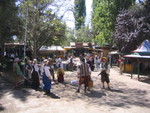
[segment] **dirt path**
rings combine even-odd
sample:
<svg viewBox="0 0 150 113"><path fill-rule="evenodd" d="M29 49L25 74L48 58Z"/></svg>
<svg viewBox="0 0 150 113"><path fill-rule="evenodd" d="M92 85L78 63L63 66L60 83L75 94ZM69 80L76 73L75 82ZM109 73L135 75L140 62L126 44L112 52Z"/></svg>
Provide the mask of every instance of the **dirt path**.
<svg viewBox="0 0 150 113"><path fill-rule="evenodd" d="M111 79L111 90L103 89L101 89L100 78L100 76L97 76L99 72L92 72L92 78L94 82L94 86L91 92L84 93L82 89L81 88L81 93L75 93L77 88L78 87L70 82L70 81L75 80L77 80L76 76L76 72L66 72L65 79L66 84L54 84L52 87L52 92L55 94L50 97L46 96L43 92L37 91L31 89L23 88L19 90L15 90L11 89L13 88L12 84L2 79L0 79L0 112L5 113L60 113L113 113L150 113L150 84L140 82L135 79L132 79L128 76L124 74L125 75L119 75L117 68L111 68L110 81Z"/></svg>

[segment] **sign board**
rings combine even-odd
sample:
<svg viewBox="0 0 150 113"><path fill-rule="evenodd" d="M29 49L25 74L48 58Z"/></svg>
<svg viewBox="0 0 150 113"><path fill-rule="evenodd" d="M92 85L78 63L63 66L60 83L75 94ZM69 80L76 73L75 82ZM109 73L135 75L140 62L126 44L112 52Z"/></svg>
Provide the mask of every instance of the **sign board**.
<svg viewBox="0 0 150 113"><path fill-rule="evenodd" d="M83 48L83 43L81 42L76 42L75 45L76 48Z"/></svg>

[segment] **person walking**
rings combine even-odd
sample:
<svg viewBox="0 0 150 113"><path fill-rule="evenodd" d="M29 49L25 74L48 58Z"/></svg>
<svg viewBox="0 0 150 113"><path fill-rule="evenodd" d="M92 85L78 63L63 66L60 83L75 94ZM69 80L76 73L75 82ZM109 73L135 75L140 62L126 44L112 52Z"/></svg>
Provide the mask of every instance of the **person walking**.
<svg viewBox="0 0 150 113"><path fill-rule="evenodd" d="M42 70L42 75L43 85L43 89L47 95L51 94L51 90L50 92L51 88L51 75L49 70L48 61L46 58L43 62L44 64Z"/></svg>
<svg viewBox="0 0 150 113"><path fill-rule="evenodd" d="M79 93L80 92L80 88L83 83L84 85L84 90L85 94L88 86L89 79L90 81L91 70L89 66L90 65L86 63L84 58L82 58L81 61L81 65L78 66L77 71L78 76L79 80L79 84L77 92Z"/></svg>
<svg viewBox="0 0 150 113"><path fill-rule="evenodd" d="M104 83L105 81L107 83L108 89L110 89L109 82L110 82L109 77L109 66L108 68L109 63L107 58L106 57L102 57L102 60L100 66L100 68L101 72L97 75L101 75L101 81L103 86L103 90L105 88Z"/></svg>

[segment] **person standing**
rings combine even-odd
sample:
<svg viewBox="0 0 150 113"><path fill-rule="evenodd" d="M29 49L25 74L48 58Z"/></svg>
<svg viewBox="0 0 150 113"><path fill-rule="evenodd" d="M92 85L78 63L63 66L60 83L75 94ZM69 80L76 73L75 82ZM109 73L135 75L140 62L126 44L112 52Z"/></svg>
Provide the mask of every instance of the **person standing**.
<svg viewBox="0 0 150 113"><path fill-rule="evenodd" d="M19 58L15 58L13 65L13 71L15 74L15 88L19 88L19 83L20 77L23 77L25 80L25 78L22 72L18 63L19 62Z"/></svg>
<svg viewBox="0 0 150 113"><path fill-rule="evenodd" d="M43 89L48 96L51 92L50 89L51 91L51 75L49 70L48 61L46 58L43 62L44 64L42 70L42 75L43 85Z"/></svg>
<svg viewBox="0 0 150 113"><path fill-rule="evenodd" d="M72 72L73 68L73 58L74 57L70 56L69 63L69 68Z"/></svg>
<svg viewBox="0 0 150 113"><path fill-rule="evenodd" d="M49 58L48 61L48 65L50 68L50 73L52 77L52 79L55 83L55 78L54 67L53 62L51 58Z"/></svg>
<svg viewBox="0 0 150 113"><path fill-rule="evenodd" d="M37 63L37 59L34 59L33 62L33 67L32 65L33 70L31 76L32 74L31 78L32 76L32 85L31 83L32 88L37 90L37 88L38 90L40 85L39 72L39 68Z"/></svg>
<svg viewBox="0 0 150 113"><path fill-rule="evenodd" d="M65 82L64 81L64 70L60 68L57 70L57 81L61 83Z"/></svg>
<svg viewBox="0 0 150 113"><path fill-rule="evenodd" d="M25 87L31 87L31 72L33 71L32 66L32 61L28 59L26 62L25 67L25 77L27 78L24 82Z"/></svg>
<svg viewBox="0 0 150 113"><path fill-rule="evenodd" d="M90 65L86 63L84 58L82 58L81 61L81 65L79 65L78 69L77 67L77 72L79 80L79 84L77 92L80 92L80 88L83 83L84 85L84 90L85 94L88 86L89 79L90 81L91 70L89 66Z"/></svg>
<svg viewBox="0 0 150 113"><path fill-rule="evenodd" d="M124 66L124 59L122 57L120 60L119 66L120 70L120 74L122 74L124 69L123 70Z"/></svg>
<svg viewBox="0 0 150 113"><path fill-rule="evenodd" d="M95 59L95 71L98 71L99 70L100 60L98 56L96 56Z"/></svg>
<svg viewBox="0 0 150 113"><path fill-rule="evenodd" d="M109 82L110 82L109 77L109 66L108 68L109 63L107 58L106 57L102 57L102 60L100 66L100 68L101 72L97 75L101 75L101 81L103 86L103 90L105 88L104 83L105 81L107 83L108 89L110 89Z"/></svg>

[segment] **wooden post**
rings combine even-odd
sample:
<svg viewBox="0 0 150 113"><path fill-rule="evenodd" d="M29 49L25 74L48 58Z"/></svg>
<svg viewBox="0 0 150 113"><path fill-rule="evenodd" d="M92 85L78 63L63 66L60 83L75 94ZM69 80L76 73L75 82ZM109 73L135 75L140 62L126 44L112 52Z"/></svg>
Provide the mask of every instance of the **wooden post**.
<svg viewBox="0 0 150 113"><path fill-rule="evenodd" d="M138 63L138 81L140 78L140 63L139 59L137 59Z"/></svg>
<svg viewBox="0 0 150 113"><path fill-rule="evenodd" d="M132 67L131 72L131 80L133 76L133 63L131 61L131 69Z"/></svg>

